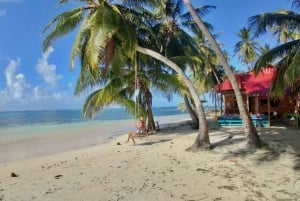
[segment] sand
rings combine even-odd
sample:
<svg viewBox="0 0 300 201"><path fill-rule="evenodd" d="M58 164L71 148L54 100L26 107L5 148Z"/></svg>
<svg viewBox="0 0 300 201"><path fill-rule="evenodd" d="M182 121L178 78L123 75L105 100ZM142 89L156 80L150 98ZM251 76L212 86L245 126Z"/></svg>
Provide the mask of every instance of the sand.
<svg viewBox="0 0 300 201"><path fill-rule="evenodd" d="M195 153L185 151L193 142L198 132L191 129L185 121L178 122L164 126L160 132L145 138L137 139L137 145L133 146L132 142L124 143L126 135L115 136L106 143L53 154L0 163L0 200L22 201L35 200L41 201L46 200L68 200L114 201L121 200L125 201L182 200L190 201L195 200L300 200L300 130L295 128L283 125L273 126L269 128L258 128L261 137L272 149L261 149L251 154L244 154L240 151L246 141L241 128L225 128L217 127L211 119L210 124L210 139L215 148L210 151L202 151Z"/></svg>

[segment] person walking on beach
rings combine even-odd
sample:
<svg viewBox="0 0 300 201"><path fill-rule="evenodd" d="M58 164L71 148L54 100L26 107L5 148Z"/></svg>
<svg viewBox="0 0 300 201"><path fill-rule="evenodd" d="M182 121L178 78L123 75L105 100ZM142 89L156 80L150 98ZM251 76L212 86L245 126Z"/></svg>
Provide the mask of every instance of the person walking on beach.
<svg viewBox="0 0 300 201"><path fill-rule="evenodd" d="M144 117L140 117L140 118L136 125L136 129L135 133L134 131L129 132L128 137L128 139L124 142L127 143L128 143L131 138L135 146L136 143L134 139L134 138L137 134L139 135L145 132L145 122L143 118Z"/></svg>

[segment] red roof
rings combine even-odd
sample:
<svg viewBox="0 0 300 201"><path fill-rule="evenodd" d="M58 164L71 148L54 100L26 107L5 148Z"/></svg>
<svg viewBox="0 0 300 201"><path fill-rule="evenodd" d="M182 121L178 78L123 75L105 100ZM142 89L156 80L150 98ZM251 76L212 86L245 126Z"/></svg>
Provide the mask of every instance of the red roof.
<svg viewBox="0 0 300 201"><path fill-rule="evenodd" d="M266 67L256 75L254 72L249 72L248 75L249 75L245 85L245 91L247 95L264 95L268 94L271 87L272 81L275 76L276 71L275 68L271 67Z"/></svg>
<svg viewBox="0 0 300 201"><path fill-rule="evenodd" d="M228 78L226 79L221 83L216 85L215 88L218 91L223 91L232 90L233 88L229 79ZM236 74L235 76L238 83L240 89L244 88L244 78L245 78L244 74Z"/></svg>
<svg viewBox="0 0 300 201"><path fill-rule="evenodd" d="M269 90L271 86L273 78L274 78L276 73L276 69L272 66L268 66L264 68L257 74L252 71L242 74L236 74L235 76L239 86L240 90L244 90L247 95L265 95L269 93ZM215 86L215 90L225 92L223 91L233 90L231 83L228 78L219 84Z"/></svg>

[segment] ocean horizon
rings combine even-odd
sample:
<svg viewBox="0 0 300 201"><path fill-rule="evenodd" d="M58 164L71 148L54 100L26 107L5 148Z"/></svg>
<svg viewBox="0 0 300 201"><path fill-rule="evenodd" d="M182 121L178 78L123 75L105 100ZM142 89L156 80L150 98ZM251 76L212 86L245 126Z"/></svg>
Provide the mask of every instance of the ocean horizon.
<svg viewBox="0 0 300 201"><path fill-rule="evenodd" d="M128 132L129 129L134 129L135 125L135 118L127 112L125 108L105 108L92 119L83 119L82 114L82 110L78 109L72 110L47 110L25 111L16 111L0 112L0 143L6 143L9 141L21 140L39 137L52 136L58 134L74 132L78 130L86 129L97 126L107 130L109 128L112 135L116 135ZM175 105L171 107L154 107L153 110L154 120L158 121L160 117L167 116L175 118L178 115L188 114L185 112L179 111ZM125 121L130 122L119 128L117 128L121 121Z"/></svg>
<svg viewBox="0 0 300 201"><path fill-rule="evenodd" d="M55 153L72 149L76 149L98 144L104 143L115 136L122 135L135 130L136 121L133 116L128 113L124 108L108 108L103 110L92 119L82 119L82 110L53 110L31 111L0 112L0 161L14 160L29 157L51 153ZM153 108L154 120L160 123L161 128L167 126L171 123L181 120L188 119L189 117L187 112L182 112L175 107L160 107L158 108ZM3 150L6 150L5 154L1 154Z"/></svg>
<svg viewBox="0 0 300 201"><path fill-rule="evenodd" d="M117 120L134 119L134 117L127 112L125 108L105 108L93 117L95 118L88 119L90 118L84 119L82 116L82 109L70 109L48 110L41 110L19 111L0 111L0 128L21 127L31 125L44 125L67 124L84 122L97 121L108 121ZM154 118L158 116L164 116L173 115L184 114L187 112L181 112L175 105L170 107L153 107L153 112Z"/></svg>

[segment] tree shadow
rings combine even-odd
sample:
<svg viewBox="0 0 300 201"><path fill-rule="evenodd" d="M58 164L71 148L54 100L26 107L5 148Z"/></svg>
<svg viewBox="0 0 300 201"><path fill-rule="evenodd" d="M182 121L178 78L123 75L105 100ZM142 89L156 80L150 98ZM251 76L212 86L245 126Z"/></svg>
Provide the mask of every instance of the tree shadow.
<svg viewBox="0 0 300 201"><path fill-rule="evenodd" d="M179 135L188 135L197 132L197 130L193 129L191 126L191 121L183 121L179 122L176 122L163 124L160 128L160 129L156 134L160 135L164 135L173 134L174 132L174 131Z"/></svg>
<svg viewBox="0 0 300 201"><path fill-rule="evenodd" d="M258 162L269 161L277 160L282 154L288 153L294 156L295 159L293 167L296 170L300 170L300 129L295 127L287 126L289 125L283 125L280 121L277 127L277 125L272 126L272 127L261 130L260 135L261 138L265 144L266 152L260 156L257 160Z"/></svg>
<svg viewBox="0 0 300 201"><path fill-rule="evenodd" d="M300 170L300 130L295 127L291 127L287 125L282 124L280 121L279 124L275 124L269 128L258 128L258 131L263 144L261 148L257 150L243 148L232 151L225 155L223 159L226 159L234 157L244 157L252 154L256 152L255 160L258 165L264 162L267 162L279 160L282 155L287 153L293 156L293 163L292 168L295 170ZM224 142L220 142L215 145L225 143L226 146L226 138Z"/></svg>
<svg viewBox="0 0 300 201"><path fill-rule="evenodd" d="M211 144L211 149L220 148L220 147L233 146L231 145L239 143L245 140L241 138L235 138L234 140L232 135L229 135L228 137L216 142L212 143Z"/></svg>
<svg viewBox="0 0 300 201"><path fill-rule="evenodd" d="M255 149L243 148L238 148L236 145L246 141L243 127L228 128L226 127L220 127L212 120L208 121L209 125L209 132L210 136L217 136L217 140L211 142L211 146L213 150L220 148L228 148L228 153L225 154L224 159L228 158L237 157L244 157L255 153L257 157L255 157L257 164L264 162L273 161L278 160L281 155L287 153L294 155L294 162L292 168L296 170L300 170L300 129L284 124L280 119L272 122L272 126L268 128L257 128L258 132L263 143L263 146L259 150L259 152L255 152ZM173 134L175 130L177 135L187 135L195 133L197 130L192 129L189 121L185 121L165 125L158 133L160 135L164 135ZM148 142L144 145L150 145L158 142Z"/></svg>
<svg viewBox="0 0 300 201"><path fill-rule="evenodd" d="M173 140L171 139L163 139L156 141L151 141L137 144L140 146L148 146L159 143L167 142Z"/></svg>

